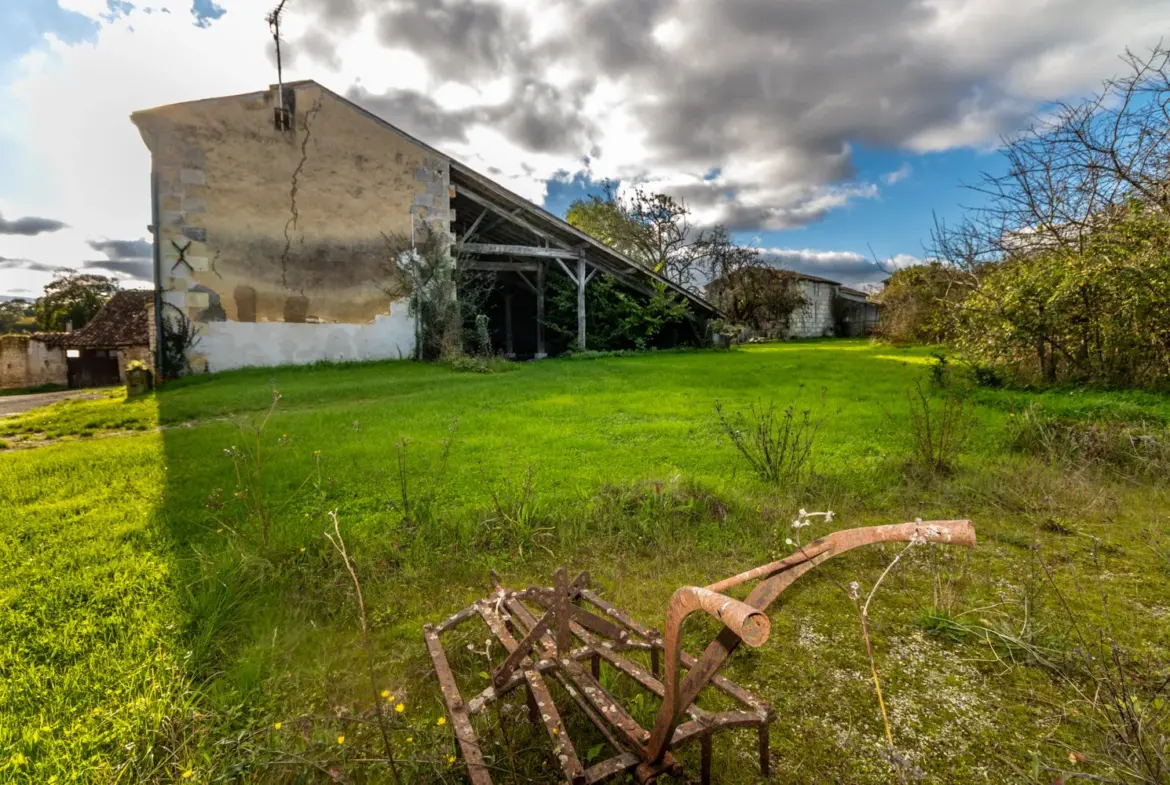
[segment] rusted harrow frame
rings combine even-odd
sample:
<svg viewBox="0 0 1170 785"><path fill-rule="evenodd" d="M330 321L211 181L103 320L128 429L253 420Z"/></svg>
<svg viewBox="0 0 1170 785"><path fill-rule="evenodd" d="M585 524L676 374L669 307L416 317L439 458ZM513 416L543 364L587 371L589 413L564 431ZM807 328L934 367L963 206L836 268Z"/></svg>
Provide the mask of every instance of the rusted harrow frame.
<svg viewBox="0 0 1170 785"><path fill-rule="evenodd" d="M701 782L710 782L711 738L717 732L741 726L758 731L761 773L768 776L768 727L773 715L771 707L752 693L715 673L741 642L757 648L767 641L771 626L765 611L799 577L832 557L861 546L885 542L929 542L968 546L975 545L975 530L968 520L917 522L840 531L815 540L787 558L752 569L705 587L682 587L674 593L666 613L665 636L641 624L589 590L589 575L582 572L571 581L563 568L556 570L555 586L513 590L501 585L493 572L493 594L437 624L424 626L424 635L472 784L491 785L489 773L470 718L522 685L526 691L531 721L544 725L566 780L575 785L601 782L631 770L640 783L652 782L663 773L679 768L670 751L697 739L701 747ZM439 637L476 616L481 617L508 654L491 674L492 685L468 702L461 697ZM555 679L618 755L586 768L569 739L545 678ZM599 682L602 659L663 701L653 728L647 732ZM722 622L725 626L697 660L681 649L682 628L688 616L702 610ZM740 704L738 711L711 712L693 705L697 695L708 684ZM724 595L724 591L749 581L760 581L743 602ZM621 652L648 651L651 658L650 673Z"/></svg>

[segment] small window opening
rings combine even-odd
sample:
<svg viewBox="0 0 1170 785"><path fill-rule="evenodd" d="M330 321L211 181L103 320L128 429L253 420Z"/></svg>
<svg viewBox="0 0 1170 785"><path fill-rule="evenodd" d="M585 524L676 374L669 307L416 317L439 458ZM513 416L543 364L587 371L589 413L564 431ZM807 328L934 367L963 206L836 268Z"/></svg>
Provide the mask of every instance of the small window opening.
<svg viewBox="0 0 1170 785"><path fill-rule="evenodd" d="M291 87L280 87L281 95L283 100L274 107L274 120L275 128L280 131L289 131L293 129L293 119L295 118L296 108L295 103L296 91Z"/></svg>
<svg viewBox="0 0 1170 785"><path fill-rule="evenodd" d="M80 358L80 351L75 349L68 349L66 353L67 358Z"/></svg>

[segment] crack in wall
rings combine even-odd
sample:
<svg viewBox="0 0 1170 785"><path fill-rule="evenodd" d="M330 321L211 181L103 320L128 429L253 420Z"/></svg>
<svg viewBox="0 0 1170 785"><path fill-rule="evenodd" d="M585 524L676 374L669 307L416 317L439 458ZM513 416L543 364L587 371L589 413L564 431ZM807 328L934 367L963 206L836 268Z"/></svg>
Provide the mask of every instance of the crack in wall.
<svg viewBox="0 0 1170 785"><path fill-rule="evenodd" d="M287 275L287 269L292 240L292 231L296 229L299 221L299 213L297 205L297 196L299 188L299 178L307 161L307 146L311 137L311 122L322 107L322 99L320 95L306 113L304 125L305 132L301 145L301 158L292 175L290 194L290 216L284 228L285 245L281 257L281 276L282 286L288 288Z"/></svg>

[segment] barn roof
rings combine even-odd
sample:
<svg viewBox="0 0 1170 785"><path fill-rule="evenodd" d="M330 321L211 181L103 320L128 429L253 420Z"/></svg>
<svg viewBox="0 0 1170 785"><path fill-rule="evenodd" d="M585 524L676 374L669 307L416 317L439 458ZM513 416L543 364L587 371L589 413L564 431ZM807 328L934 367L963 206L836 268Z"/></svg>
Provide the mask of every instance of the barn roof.
<svg viewBox="0 0 1170 785"><path fill-rule="evenodd" d="M148 307L153 298L152 292L144 290L124 290L116 293L83 328L66 335L63 344L71 348L109 348L127 346L144 346L149 344L150 323Z"/></svg>
<svg viewBox="0 0 1170 785"><path fill-rule="evenodd" d="M308 86L317 88L384 128L446 160L450 166L450 180L455 189L451 204L456 216L455 233L459 235L470 227L470 219L462 221L462 216L473 216L486 209L497 219L494 225L476 233L476 238L498 248L539 243L550 261L555 260L563 266L571 255L558 252L584 250L590 265L612 275L630 287L649 292L653 283L663 286L689 301L695 312L705 316L723 316L722 312L699 294L669 280L583 232L557 216L499 184L449 155L418 139L346 97L313 80L284 82L284 88ZM162 108L156 107L131 113L132 120ZM263 93L249 93L225 98L263 95ZM222 100L209 97L200 101Z"/></svg>

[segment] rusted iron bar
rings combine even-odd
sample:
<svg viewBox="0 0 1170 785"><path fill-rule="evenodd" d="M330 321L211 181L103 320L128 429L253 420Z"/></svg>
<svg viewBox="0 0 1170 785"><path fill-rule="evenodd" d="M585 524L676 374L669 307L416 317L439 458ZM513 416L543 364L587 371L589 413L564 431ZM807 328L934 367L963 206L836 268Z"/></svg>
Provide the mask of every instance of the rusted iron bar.
<svg viewBox="0 0 1170 785"><path fill-rule="evenodd" d="M424 628L424 635L436 672L459 747L468 771L469 778L474 785L491 785L491 779L489 774L465 705L460 697L454 677L440 642L438 632L428 624Z"/></svg>
<svg viewBox="0 0 1170 785"><path fill-rule="evenodd" d="M750 646L757 647L765 643L770 632L770 622L767 616L755 608L743 602L700 587L682 587L674 593L666 615L665 662L665 694L646 751L646 759L654 763L661 759L685 708L694 700L680 701L679 681L681 638L686 619L694 613L702 610L724 623L725 627Z"/></svg>
<svg viewBox="0 0 1170 785"><path fill-rule="evenodd" d="M504 662L492 673L492 683L497 689L503 686L511 676L516 668L528 655L537 639L546 631L553 620L553 611L545 613L535 626L516 646L508 655Z"/></svg>

